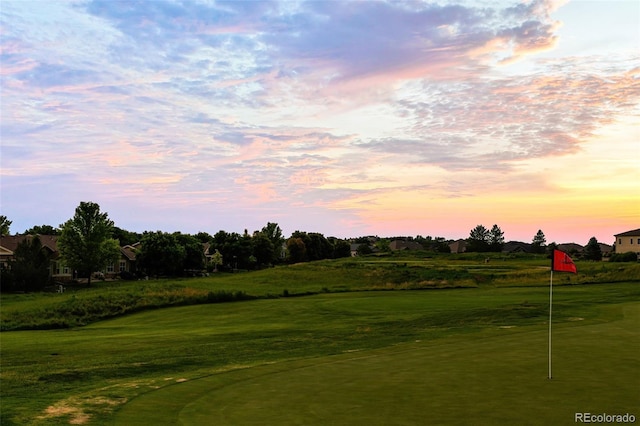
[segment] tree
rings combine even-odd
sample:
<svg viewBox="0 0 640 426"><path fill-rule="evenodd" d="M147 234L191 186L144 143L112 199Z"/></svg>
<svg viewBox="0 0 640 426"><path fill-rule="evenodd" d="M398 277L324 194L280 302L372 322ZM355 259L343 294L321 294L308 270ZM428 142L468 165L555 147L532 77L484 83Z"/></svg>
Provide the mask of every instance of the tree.
<svg viewBox="0 0 640 426"><path fill-rule="evenodd" d="M306 247L304 242L302 238L298 237L291 237L287 240L286 244L289 262L296 263L303 262L307 260Z"/></svg>
<svg viewBox="0 0 640 426"><path fill-rule="evenodd" d="M538 230L532 241L532 252L535 253L544 253L545 251L545 247L546 239L544 234L542 230Z"/></svg>
<svg viewBox="0 0 640 426"><path fill-rule="evenodd" d="M10 230L10 226L12 223L12 221L8 220L6 216L2 215L0 217L0 236L10 235L9 234Z"/></svg>
<svg viewBox="0 0 640 426"><path fill-rule="evenodd" d="M351 255L350 245L347 241L340 239L335 238L332 242L334 249L333 258L337 258L350 257Z"/></svg>
<svg viewBox="0 0 640 426"><path fill-rule="evenodd" d="M206 232L200 231L195 236L200 242L205 243L210 243L213 239L213 238L210 234Z"/></svg>
<svg viewBox="0 0 640 426"><path fill-rule="evenodd" d="M245 229L243 235L239 237L238 242L238 246L237 262L235 268L236 269L240 268L245 269L253 269L257 261L256 257L253 254L254 250L253 245L253 240L247 229Z"/></svg>
<svg viewBox="0 0 640 426"><path fill-rule="evenodd" d="M57 228L50 225L46 225L36 225L31 228L24 231L23 234L30 235L52 235L56 236L61 234L60 228Z"/></svg>
<svg viewBox="0 0 640 426"><path fill-rule="evenodd" d="M357 246L356 253L359 257L360 256L371 254L373 253L373 250L369 244L370 243L363 243Z"/></svg>
<svg viewBox="0 0 640 426"><path fill-rule="evenodd" d="M434 246L437 252L444 253L450 253L451 249L447 241L442 237L436 237L434 241Z"/></svg>
<svg viewBox="0 0 640 426"><path fill-rule="evenodd" d="M92 273L103 269L110 263L114 263L119 259L120 251L117 240L111 238L114 225L106 213L101 213L99 205L92 202L81 202L75 211L74 217L61 225L62 232L58 241L59 250L64 261L67 266L88 276L87 286L90 286Z"/></svg>
<svg viewBox="0 0 640 426"><path fill-rule="evenodd" d="M585 247L583 251L583 259L589 260L600 261L602 258L602 253L600 245L595 237L591 237L589 241Z"/></svg>
<svg viewBox="0 0 640 426"><path fill-rule="evenodd" d="M489 250L489 231L482 225L478 225L470 231L470 235L468 240L467 251L472 252L485 252Z"/></svg>
<svg viewBox="0 0 640 426"><path fill-rule="evenodd" d="M226 264L226 267L235 268L240 250L239 249L239 245L240 235L236 233L228 233L223 230L219 230L213 237L212 247L220 252L225 260Z"/></svg>
<svg viewBox="0 0 640 426"><path fill-rule="evenodd" d="M258 267L262 266L266 266L270 265L273 261L275 257L275 253L274 246L271 240L263 232L259 232L254 235L252 239L253 247L253 255L256 259L256 263L258 264Z"/></svg>
<svg viewBox="0 0 640 426"><path fill-rule="evenodd" d="M489 237L488 241L489 245L489 251L496 252L501 252L504 245L504 233L497 224L494 224L492 228L489 232Z"/></svg>
<svg viewBox="0 0 640 426"><path fill-rule="evenodd" d="M218 266L223 264L223 258L222 254L217 250L219 249L215 249L215 252L211 257L210 263L213 265L215 273L216 272L218 272Z"/></svg>
<svg viewBox="0 0 640 426"><path fill-rule="evenodd" d="M285 240L283 237L282 231L278 224L274 223L268 222L266 226L262 228L261 232L269 238L273 245L274 249L274 262L278 260L280 251L283 244Z"/></svg>
<svg viewBox="0 0 640 426"><path fill-rule="evenodd" d="M27 291L35 291L42 290L49 283L50 279L49 274L51 253L42 245L38 236L26 238L17 245L14 254L14 259L11 263L10 273L8 277L11 283L12 290ZM3 289L7 289L8 286L3 282Z"/></svg>
<svg viewBox="0 0 640 426"><path fill-rule="evenodd" d="M184 262L187 254L185 247L181 245L175 235L159 231L154 232L144 232L141 241L141 247L139 252L136 257L137 262L140 267L145 270L147 274L154 276L163 275L175 276L181 274L184 269Z"/></svg>
<svg viewBox="0 0 640 426"><path fill-rule="evenodd" d="M25 230L23 234L32 235L53 235L55 236L60 235L61 232L59 228L56 228L50 225L40 225L38 226L34 226L27 230Z"/></svg>
<svg viewBox="0 0 640 426"><path fill-rule="evenodd" d="M119 241L120 246L130 245L134 244L140 241L141 238L141 234L125 230L118 227L114 227L113 234L113 238Z"/></svg>
<svg viewBox="0 0 640 426"><path fill-rule="evenodd" d="M185 255L183 261L182 268L181 266L182 271L200 271L205 268L205 263L206 259L204 253L204 247L198 238L187 234L183 234L179 233L174 233L176 240L184 249Z"/></svg>
<svg viewBox="0 0 640 426"><path fill-rule="evenodd" d="M323 234L319 233L312 232L307 234L309 238L309 244L305 247L307 247L307 254L310 261L317 260L327 259L332 258L334 249L333 245L325 238Z"/></svg>
<svg viewBox="0 0 640 426"><path fill-rule="evenodd" d="M381 238L376 242L376 246L380 252L383 252L387 253L391 252L390 243L389 239Z"/></svg>

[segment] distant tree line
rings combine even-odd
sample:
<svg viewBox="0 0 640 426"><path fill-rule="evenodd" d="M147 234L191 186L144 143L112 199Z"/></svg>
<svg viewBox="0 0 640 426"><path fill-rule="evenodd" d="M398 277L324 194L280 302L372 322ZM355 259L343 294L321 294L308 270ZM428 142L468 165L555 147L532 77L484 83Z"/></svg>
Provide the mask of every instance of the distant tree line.
<svg viewBox="0 0 640 426"><path fill-rule="evenodd" d="M357 255L391 251L391 241L398 240L417 242L425 251L450 252L449 241L443 238L426 236L381 238L375 237L361 237L349 240L327 237L320 233L295 230L289 238L285 238L278 224L269 222L261 229L250 234L246 229L243 234L221 230L213 235L203 231L193 235L178 232L146 231L142 233L131 232L115 226L106 213L102 213L98 204L90 202L81 202L72 218L57 228L47 225L34 226L23 233L34 237L24 239L17 247L9 267L2 270L0 291L38 291L50 284L51 251L44 247L38 235L58 235L58 248L65 265L77 272L77 276L87 278L87 285L91 285L92 273L103 269L120 258L120 246L135 246L136 260L136 272L123 274L123 278L134 278L138 276L179 276L200 274L205 271L229 271L262 269L281 263L295 263L351 256L351 244L357 244ZM501 252L505 246L504 231L495 223L490 229L480 224L470 231L466 248L467 252ZM530 245L531 252L550 254L557 246L555 242L547 245L544 233L539 229ZM598 241L593 236L578 257L588 260L601 260L603 255ZM610 261L636 261L637 254L612 254ZM8 235L11 222L6 216L0 216L0 235Z"/></svg>
<svg viewBox="0 0 640 426"><path fill-rule="evenodd" d="M281 263L294 263L351 256L349 241L331 237L327 238L321 233L296 231L286 240L278 224L269 222L261 229L250 234L246 229L243 234L221 230L212 236L204 231L194 235L158 231L132 232L116 227L106 213L102 213L98 204L91 202L81 202L72 218L57 228L48 225L34 226L23 233L34 237L24 239L17 247L10 265L2 271L2 291L31 291L40 290L50 284L51 252L43 247L38 235L53 235L58 237L57 243L59 252L66 266L77 272L77 276L88 279L86 285L90 286L93 273L104 269L109 264L116 263L120 257L120 247L126 245L135 246L136 262L136 272L123 274L126 279L144 276L173 276L198 275L206 271L225 271L252 270L269 267ZM2 215L0 226L3 235L8 235L11 222Z"/></svg>

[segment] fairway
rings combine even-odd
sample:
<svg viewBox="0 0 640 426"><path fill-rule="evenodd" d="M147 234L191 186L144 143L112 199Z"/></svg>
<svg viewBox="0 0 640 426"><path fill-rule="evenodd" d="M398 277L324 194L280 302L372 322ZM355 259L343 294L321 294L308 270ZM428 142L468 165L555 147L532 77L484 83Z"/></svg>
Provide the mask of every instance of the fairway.
<svg viewBox="0 0 640 426"><path fill-rule="evenodd" d="M127 404L116 416L116 424L248 425L253 424L355 425L478 424L486 425L527 424L574 424L574 413L640 414L640 374L638 328L640 324L640 303L627 303L608 307L621 316L619 320L600 324L580 325L581 319L577 317L571 326L560 327L554 334L554 380L547 380L547 330L540 327L496 327L481 333L401 344L390 347L265 365L216 374L196 380L179 383L143 395Z"/></svg>
<svg viewBox="0 0 640 426"><path fill-rule="evenodd" d="M113 425L364 425L460 425L553 425L574 424L575 412L640 415L640 287L634 282L612 284L568 285L554 287L554 379L547 380L548 287L479 287L475 288L409 291L372 291L323 293L301 297L285 297L148 310L69 329L2 332L2 425L58 425L62 424Z"/></svg>

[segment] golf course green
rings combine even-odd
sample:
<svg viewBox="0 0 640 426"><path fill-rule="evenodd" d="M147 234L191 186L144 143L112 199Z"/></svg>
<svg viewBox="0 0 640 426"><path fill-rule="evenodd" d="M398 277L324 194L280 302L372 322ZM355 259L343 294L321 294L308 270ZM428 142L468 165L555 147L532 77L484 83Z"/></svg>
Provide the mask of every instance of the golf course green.
<svg viewBox="0 0 640 426"><path fill-rule="evenodd" d="M554 288L553 379L548 379L548 284L528 284L527 272L538 268L529 261L507 267L514 276L511 286L489 266L475 265L474 270L497 277L472 287L412 290L403 282L395 283L402 291L375 291L341 287L334 291L325 275L318 278L320 291L313 291L312 268L328 269L330 265L316 265L301 269L304 278L296 288L292 277L279 284L269 275L243 274L249 284L241 286L242 273L233 277L181 283L187 288L235 288L253 295L261 285L307 294L302 297L267 297L251 300L150 309L65 329L6 331L1 333L2 425L32 424L201 425L424 425L573 425L578 413L640 416L640 285L636 280L604 283L573 283L559 278ZM2 298L11 312L52 312L56 299L45 296L17 295ZM100 296L104 300L121 290L104 288L73 294L74 300ZM402 276L416 265L400 263L388 267ZM360 268L370 287L384 287L371 281L371 268ZM347 266L357 278L359 267ZM598 264L592 271L604 271Z"/></svg>

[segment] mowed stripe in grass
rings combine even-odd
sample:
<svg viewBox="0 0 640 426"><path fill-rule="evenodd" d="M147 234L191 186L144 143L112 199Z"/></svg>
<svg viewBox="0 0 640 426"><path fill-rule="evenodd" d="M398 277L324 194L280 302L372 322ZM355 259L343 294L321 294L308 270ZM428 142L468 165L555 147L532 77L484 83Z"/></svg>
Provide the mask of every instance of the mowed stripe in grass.
<svg viewBox="0 0 640 426"><path fill-rule="evenodd" d="M481 424L485 425L526 424L575 424L575 413L633 413L637 418L640 405L640 366L638 360L638 327L640 320L640 303L628 303L611 308L623 319L611 322L573 327L561 327L555 334L554 364L556 373L553 380L547 380L546 332L529 326L523 331L511 329L470 336L453 336L433 341L422 341L374 350L267 365L214 375L198 380L174 385L145 395L127 405L116 417L116 424L250 425L327 424L356 425Z"/></svg>

